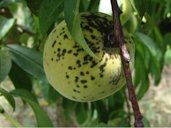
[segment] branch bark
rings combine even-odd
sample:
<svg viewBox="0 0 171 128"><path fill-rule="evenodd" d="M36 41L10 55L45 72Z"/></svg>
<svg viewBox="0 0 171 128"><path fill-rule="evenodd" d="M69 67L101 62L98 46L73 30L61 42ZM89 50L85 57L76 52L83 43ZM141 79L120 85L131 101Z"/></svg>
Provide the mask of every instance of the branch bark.
<svg viewBox="0 0 171 128"><path fill-rule="evenodd" d="M123 67L125 76L127 83L128 90L129 94L129 98L131 102L134 113L135 121L134 126L137 127L144 127L144 125L142 121L142 117L139 107L136 97L134 89L132 80L131 71L129 67L130 56L129 55L126 47L124 43L124 37L123 33L122 28L119 17L120 15L120 11L118 7L117 0L111 0L112 9L113 13L114 29L114 35L116 40L118 44L120 49L120 53Z"/></svg>

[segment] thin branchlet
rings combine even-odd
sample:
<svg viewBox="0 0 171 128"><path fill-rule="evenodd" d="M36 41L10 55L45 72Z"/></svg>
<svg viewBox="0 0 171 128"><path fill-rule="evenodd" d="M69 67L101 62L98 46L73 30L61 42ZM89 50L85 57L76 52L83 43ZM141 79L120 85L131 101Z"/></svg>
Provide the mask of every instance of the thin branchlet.
<svg viewBox="0 0 171 128"><path fill-rule="evenodd" d="M133 110L134 111L135 123L134 122L135 127L144 127L143 120L142 122L142 117L139 107L136 97L134 89L132 80L131 71L129 67L129 65L130 57L124 42L124 37L123 33L122 28L119 17L120 15L120 13L117 2L116 0L111 0L112 9L113 13L114 27L114 35L116 40L118 44L120 49L120 53L123 66L125 76L127 83L128 90L129 94L129 98L131 102Z"/></svg>

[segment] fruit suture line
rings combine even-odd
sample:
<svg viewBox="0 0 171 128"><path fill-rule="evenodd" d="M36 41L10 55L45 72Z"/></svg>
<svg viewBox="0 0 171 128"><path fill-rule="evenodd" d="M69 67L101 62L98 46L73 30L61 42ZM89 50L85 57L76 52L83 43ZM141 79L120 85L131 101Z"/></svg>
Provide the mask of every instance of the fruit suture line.
<svg viewBox="0 0 171 128"><path fill-rule="evenodd" d="M124 43L125 41L124 42L124 37L121 25L119 15L120 17L120 13L117 2L116 0L111 0L112 9L113 13L114 29L114 35L116 40L119 45L121 58L123 66L125 76L128 88L129 96L129 98L131 102L134 113L135 121L134 125L136 126L134 127L143 127L144 125L142 121L142 117L139 107L136 97L132 81L131 71L129 67L129 63L130 61L128 52L126 47Z"/></svg>
<svg viewBox="0 0 171 128"><path fill-rule="evenodd" d="M111 95L117 91L124 86L125 82L124 74L122 68L121 59L119 54L119 50L118 46L114 45L113 35L112 24L112 17L102 13L81 13L80 15L83 34L87 43L90 48L99 59L97 60L88 55L79 45L77 42L74 42L67 28L65 21L63 21L58 25L54 29L50 34L45 44L43 59L44 59L44 67L46 75L51 85L60 93L64 96L72 100L82 102L87 102L99 100L106 97ZM134 50L134 46L133 42L129 42L129 36L128 38L127 45L131 55L131 69L133 68Z"/></svg>

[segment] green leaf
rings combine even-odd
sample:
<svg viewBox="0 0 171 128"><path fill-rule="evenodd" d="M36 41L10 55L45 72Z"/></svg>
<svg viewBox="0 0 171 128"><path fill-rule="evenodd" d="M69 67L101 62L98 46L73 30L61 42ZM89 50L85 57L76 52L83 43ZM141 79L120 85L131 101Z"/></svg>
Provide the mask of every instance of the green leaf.
<svg viewBox="0 0 171 128"><path fill-rule="evenodd" d="M0 40L5 36L13 25L15 21L15 19L11 18L13 19L8 19L0 15L0 22L1 20L0 25L1 30L0 31Z"/></svg>
<svg viewBox="0 0 171 128"><path fill-rule="evenodd" d="M5 79L9 72L11 67L11 59L10 55L8 51L4 49L2 49L4 50L0 49L0 83Z"/></svg>
<svg viewBox="0 0 171 128"><path fill-rule="evenodd" d="M40 17L39 22L40 28L42 35L46 35L48 30L52 24L53 23L54 23L56 19L60 14L61 13L63 12L63 7L64 5L63 0L43 0L43 1L40 6L39 15L39 19Z"/></svg>
<svg viewBox="0 0 171 128"><path fill-rule="evenodd" d="M23 88L30 91L32 90L32 81L30 77L31 77L28 73L21 69L18 65L13 62L12 65L12 67L9 73L9 76L11 80L15 87L16 88Z"/></svg>
<svg viewBox="0 0 171 128"><path fill-rule="evenodd" d="M149 51L154 57L158 57L160 60L161 56L161 52L157 46L156 45L154 41L148 36L142 33L138 32L136 34L137 37L140 41Z"/></svg>
<svg viewBox="0 0 171 128"><path fill-rule="evenodd" d="M8 92L2 88L0 88L0 94L3 95L12 107L14 112L15 109L15 101L13 96Z"/></svg>
<svg viewBox="0 0 171 128"><path fill-rule="evenodd" d="M35 102L38 103L38 101L34 94L30 93L28 90L24 89L16 89L12 91L11 90L11 94L15 96L20 96L22 98L26 98L30 99L30 100Z"/></svg>
<svg viewBox="0 0 171 128"><path fill-rule="evenodd" d="M66 0L64 2L64 17L69 31L76 43L77 43L91 56L97 59L97 58L91 50L87 44L84 38L80 24L80 20L79 9L80 0L74 0L70 1Z"/></svg>
<svg viewBox="0 0 171 128"><path fill-rule="evenodd" d="M37 126L40 127L52 127L53 125L50 119L45 111L41 108L36 99L34 95L33 95L29 92L27 90L21 89L20 90L18 89L16 90L15 90L11 92L14 96L19 97L20 97L31 106L35 114L37 122Z"/></svg>
<svg viewBox="0 0 171 128"><path fill-rule="evenodd" d="M16 64L20 66L23 70L34 76L34 77L42 80L46 82L47 82L47 81L43 68L43 64L42 55L38 52L34 50L33 49L18 45L9 45L6 47L8 47L10 52L12 56L12 58Z"/></svg>

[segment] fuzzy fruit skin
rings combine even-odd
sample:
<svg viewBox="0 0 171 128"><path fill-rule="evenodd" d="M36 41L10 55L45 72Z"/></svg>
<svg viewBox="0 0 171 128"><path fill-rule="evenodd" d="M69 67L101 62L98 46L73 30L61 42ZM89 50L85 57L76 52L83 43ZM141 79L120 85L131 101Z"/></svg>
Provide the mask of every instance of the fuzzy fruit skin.
<svg viewBox="0 0 171 128"><path fill-rule="evenodd" d="M45 72L48 80L53 87L61 94L65 97L72 100L82 102L87 102L99 100L106 97L111 95L117 91L124 86L125 82L121 61L119 53L119 48L113 44L109 44L113 42L112 28L113 30L112 21L112 17L105 14L99 13L81 13L81 25L84 36L89 46L94 53L99 59L99 61L89 56L79 45L79 44L74 42L67 28L64 20L58 25L54 29L50 34L45 44L43 58L43 63ZM131 55L131 65L133 65L134 53L134 44L126 38L128 49Z"/></svg>

